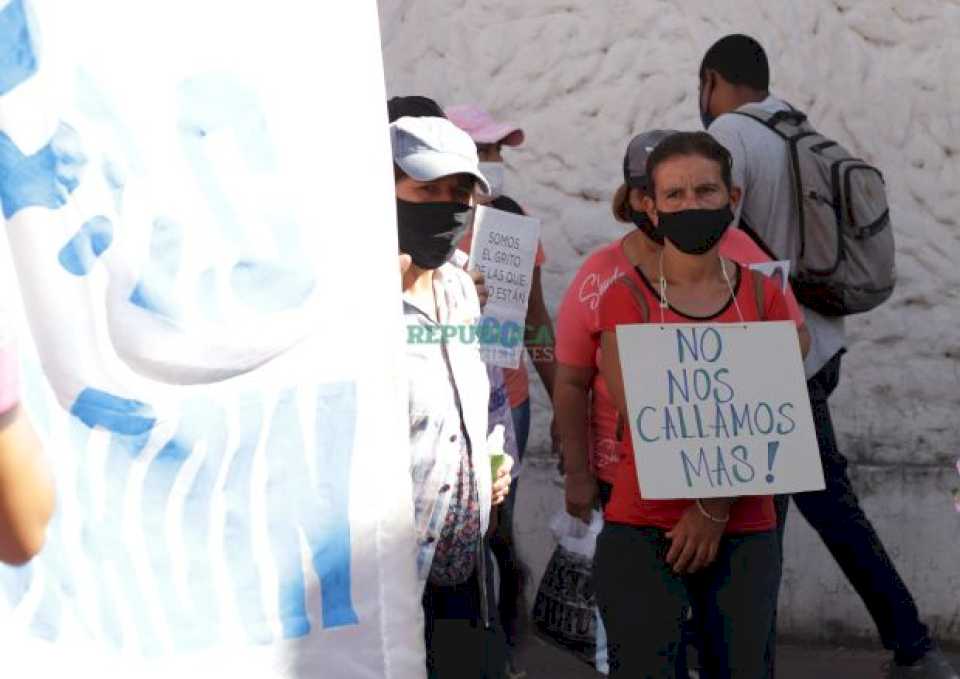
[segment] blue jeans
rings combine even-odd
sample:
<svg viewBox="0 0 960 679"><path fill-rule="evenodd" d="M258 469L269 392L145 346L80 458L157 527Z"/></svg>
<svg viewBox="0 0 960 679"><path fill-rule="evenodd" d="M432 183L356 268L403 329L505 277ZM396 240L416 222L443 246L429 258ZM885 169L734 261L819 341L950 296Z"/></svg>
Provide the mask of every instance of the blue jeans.
<svg viewBox="0 0 960 679"><path fill-rule="evenodd" d="M529 434L531 417L531 409L530 400L528 399L512 409L512 416L518 448L518 463L522 460L526 447Z"/></svg>
<svg viewBox="0 0 960 679"><path fill-rule="evenodd" d="M826 484L825 490L792 495L796 508L818 534L847 578L866 606L878 629L883 647L894 651L898 662L911 663L925 654L932 646L928 628L920 621L917 606L891 560L873 526L862 510L847 473L848 461L838 448L828 402L829 397L839 383L842 351L836 355L807 383ZM778 496L776 500L779 534L782 542L788 508L789 496Z"/></svg>

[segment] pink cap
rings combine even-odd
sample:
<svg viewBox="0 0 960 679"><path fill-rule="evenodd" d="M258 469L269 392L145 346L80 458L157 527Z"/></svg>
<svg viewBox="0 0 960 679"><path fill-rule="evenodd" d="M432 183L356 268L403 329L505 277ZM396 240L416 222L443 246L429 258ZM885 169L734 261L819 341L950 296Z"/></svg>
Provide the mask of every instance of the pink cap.
<svg viewBox="0 0 960 679"><path fill-rule="evenodd" d="M445 109L445 113L450 121L462 130L466 131L477 144L493 144L501 142L508 146L520 146L524 140L524 133L521 128L511 123L497 121L485 110L475 105L468 104L450 106Z"/></svg>

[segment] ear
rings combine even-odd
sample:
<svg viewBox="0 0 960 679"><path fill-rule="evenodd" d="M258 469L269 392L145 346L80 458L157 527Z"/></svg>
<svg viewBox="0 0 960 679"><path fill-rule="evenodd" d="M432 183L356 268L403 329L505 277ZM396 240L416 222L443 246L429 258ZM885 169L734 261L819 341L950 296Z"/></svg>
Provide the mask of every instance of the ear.
<svg viewBox="0 0 960 679"><path fill-rule="evenodd" d="M732 208L736 208L739 203L742 196L742 191L740 187L734 186L730 192L730 200Z"/></svg>
<svg viewBox="0 0 960 679"><path fill-rule="evenodd" d="M714 76L716 72L712 69L706 69L704 72L700 82L700 92L701 96L704 91L709 87L715 86Z"/></svg>
<svg viewBox="0 0 960 679"><path fill-rule="evenodd" d="M658 216L654 199L645 194L641 200L643 209L647 214L651 222L656 226L658 226Z"/></svg>
<svg viewBox="0 0 960 679"><path fill-rule="evenodd" d="M645 194L640 190L636 188L630 188L628 192L628 202L631 208L635 212L643 212L646 208L644 202Z"/></svg>

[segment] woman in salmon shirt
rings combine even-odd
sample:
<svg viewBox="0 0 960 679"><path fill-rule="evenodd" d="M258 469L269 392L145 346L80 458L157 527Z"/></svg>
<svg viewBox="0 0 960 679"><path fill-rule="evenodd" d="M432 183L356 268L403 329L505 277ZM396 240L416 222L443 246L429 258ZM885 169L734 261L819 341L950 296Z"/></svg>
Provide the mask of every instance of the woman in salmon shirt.
<svg viewBox="0 0 960 679"><path fill-rule="evenodd" d="M694 500L646 500L640 495L631 436L624 434L624 455L616 467L611 497L605 509L605 526L598 539L594 574L598 599L608 636L611 679L675 676L683 622L695 607L701 645L701 662L708 676L736 679L764 679L769 676L765 651L776 605L780 571L772 496ZM647 215L665 241L659 252L650 252L638 262L639 286L627 277L616 280L602 295L598 311L601 334L601 371L619 415L628 420L615 331L618 325L648 322L671 323L732 323L791 319L785 298L777 283L721 256L720 241L732 221L739 190L731 186L730 155L706 133L676 133L661 141L646 159L651 196L644 199Z"/></svg>
<svg viewBox="0 0 960 679"><path fill-rule="evenodd" d="M588 521L599 495L601 505L606 503L611 491L615 466L622 454L622 446L617 436L617 415L600 371L600 335L598 309L601 296L613 281L622 275L631 276L638 285L642 281L634 267L644 259L658 254L664 243L642 206L649 186L646 170L647 157L660 141L675 133L667 130L653 130L636 135L628 145L623 162L624 181L614 195L611 208L616 221L637 226L629 234L593 252L584 262L564 295L557 316L556 354L557 366L554 395L554 408L561 438L568 513ZM732 261L748 265L771 260L744 231L730 227L720 240L720 253ZM804 325L802 312L788 287L787 300L790 317L800 326Z"/></svg>

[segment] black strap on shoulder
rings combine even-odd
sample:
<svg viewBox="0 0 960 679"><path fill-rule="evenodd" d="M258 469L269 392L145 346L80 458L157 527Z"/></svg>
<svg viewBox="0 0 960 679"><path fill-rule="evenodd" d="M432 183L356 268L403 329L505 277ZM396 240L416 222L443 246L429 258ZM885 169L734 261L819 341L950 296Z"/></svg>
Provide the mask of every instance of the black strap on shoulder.
<svg viewBox="0 0 960 679"><path fill-rule="evenodd" d="M790 141L794 138L778 129L778 124L784 120L798 127L807 121L807 116L803 113L791 107L789 110L781 110L767 117L747 110L736 110L731 113L743 116L753 120L765 126L786 141Z"/></svg>
<svg viewBox="0 0 960 679"><path fill-rule="evenodd" d="M631 294L638 305L642 318L643 323L649 322L650 316L649 306L643 292L635 281L625 274L614 280L613 285L623 285ZM622 442L624 438L626 426L622 414L618 412L616 429L615 432L616 440Z"/></svg>
<svg viewBox="0 0 960 679"><path fill-rule="evenodd" d="M625 286L631 294L640 309L642 316L642 323L649 323L650 315L650 308L642 291L636 282L626 274L617 278L613 283Z"/></svg>
<svg viewBox="0 0 960 679"><path fill-rule="evenodd" d="M742 214L741 215L739 226L740 230L744 232L772 261L780 261L782 258L775 254L758 233L751 227Z"/></svg>
<svg viewBox="0 0 960 679"><path fill-rule="evenodd" d="M735 115L740 115L750 119L762 125L774 133L785 141L789 142L791 138L777 128L772 118L768 119L746 111L737 110L730 112Z"/></svg>
<svg viewBox="0 0 960 679"><path fill-rule="evenodd" d="M770 119L769 124L773 125L777 124L781 121L786 121L798 126L807 121L807 116L802 112L795 110L782 110L775 113Z"/></svg>

